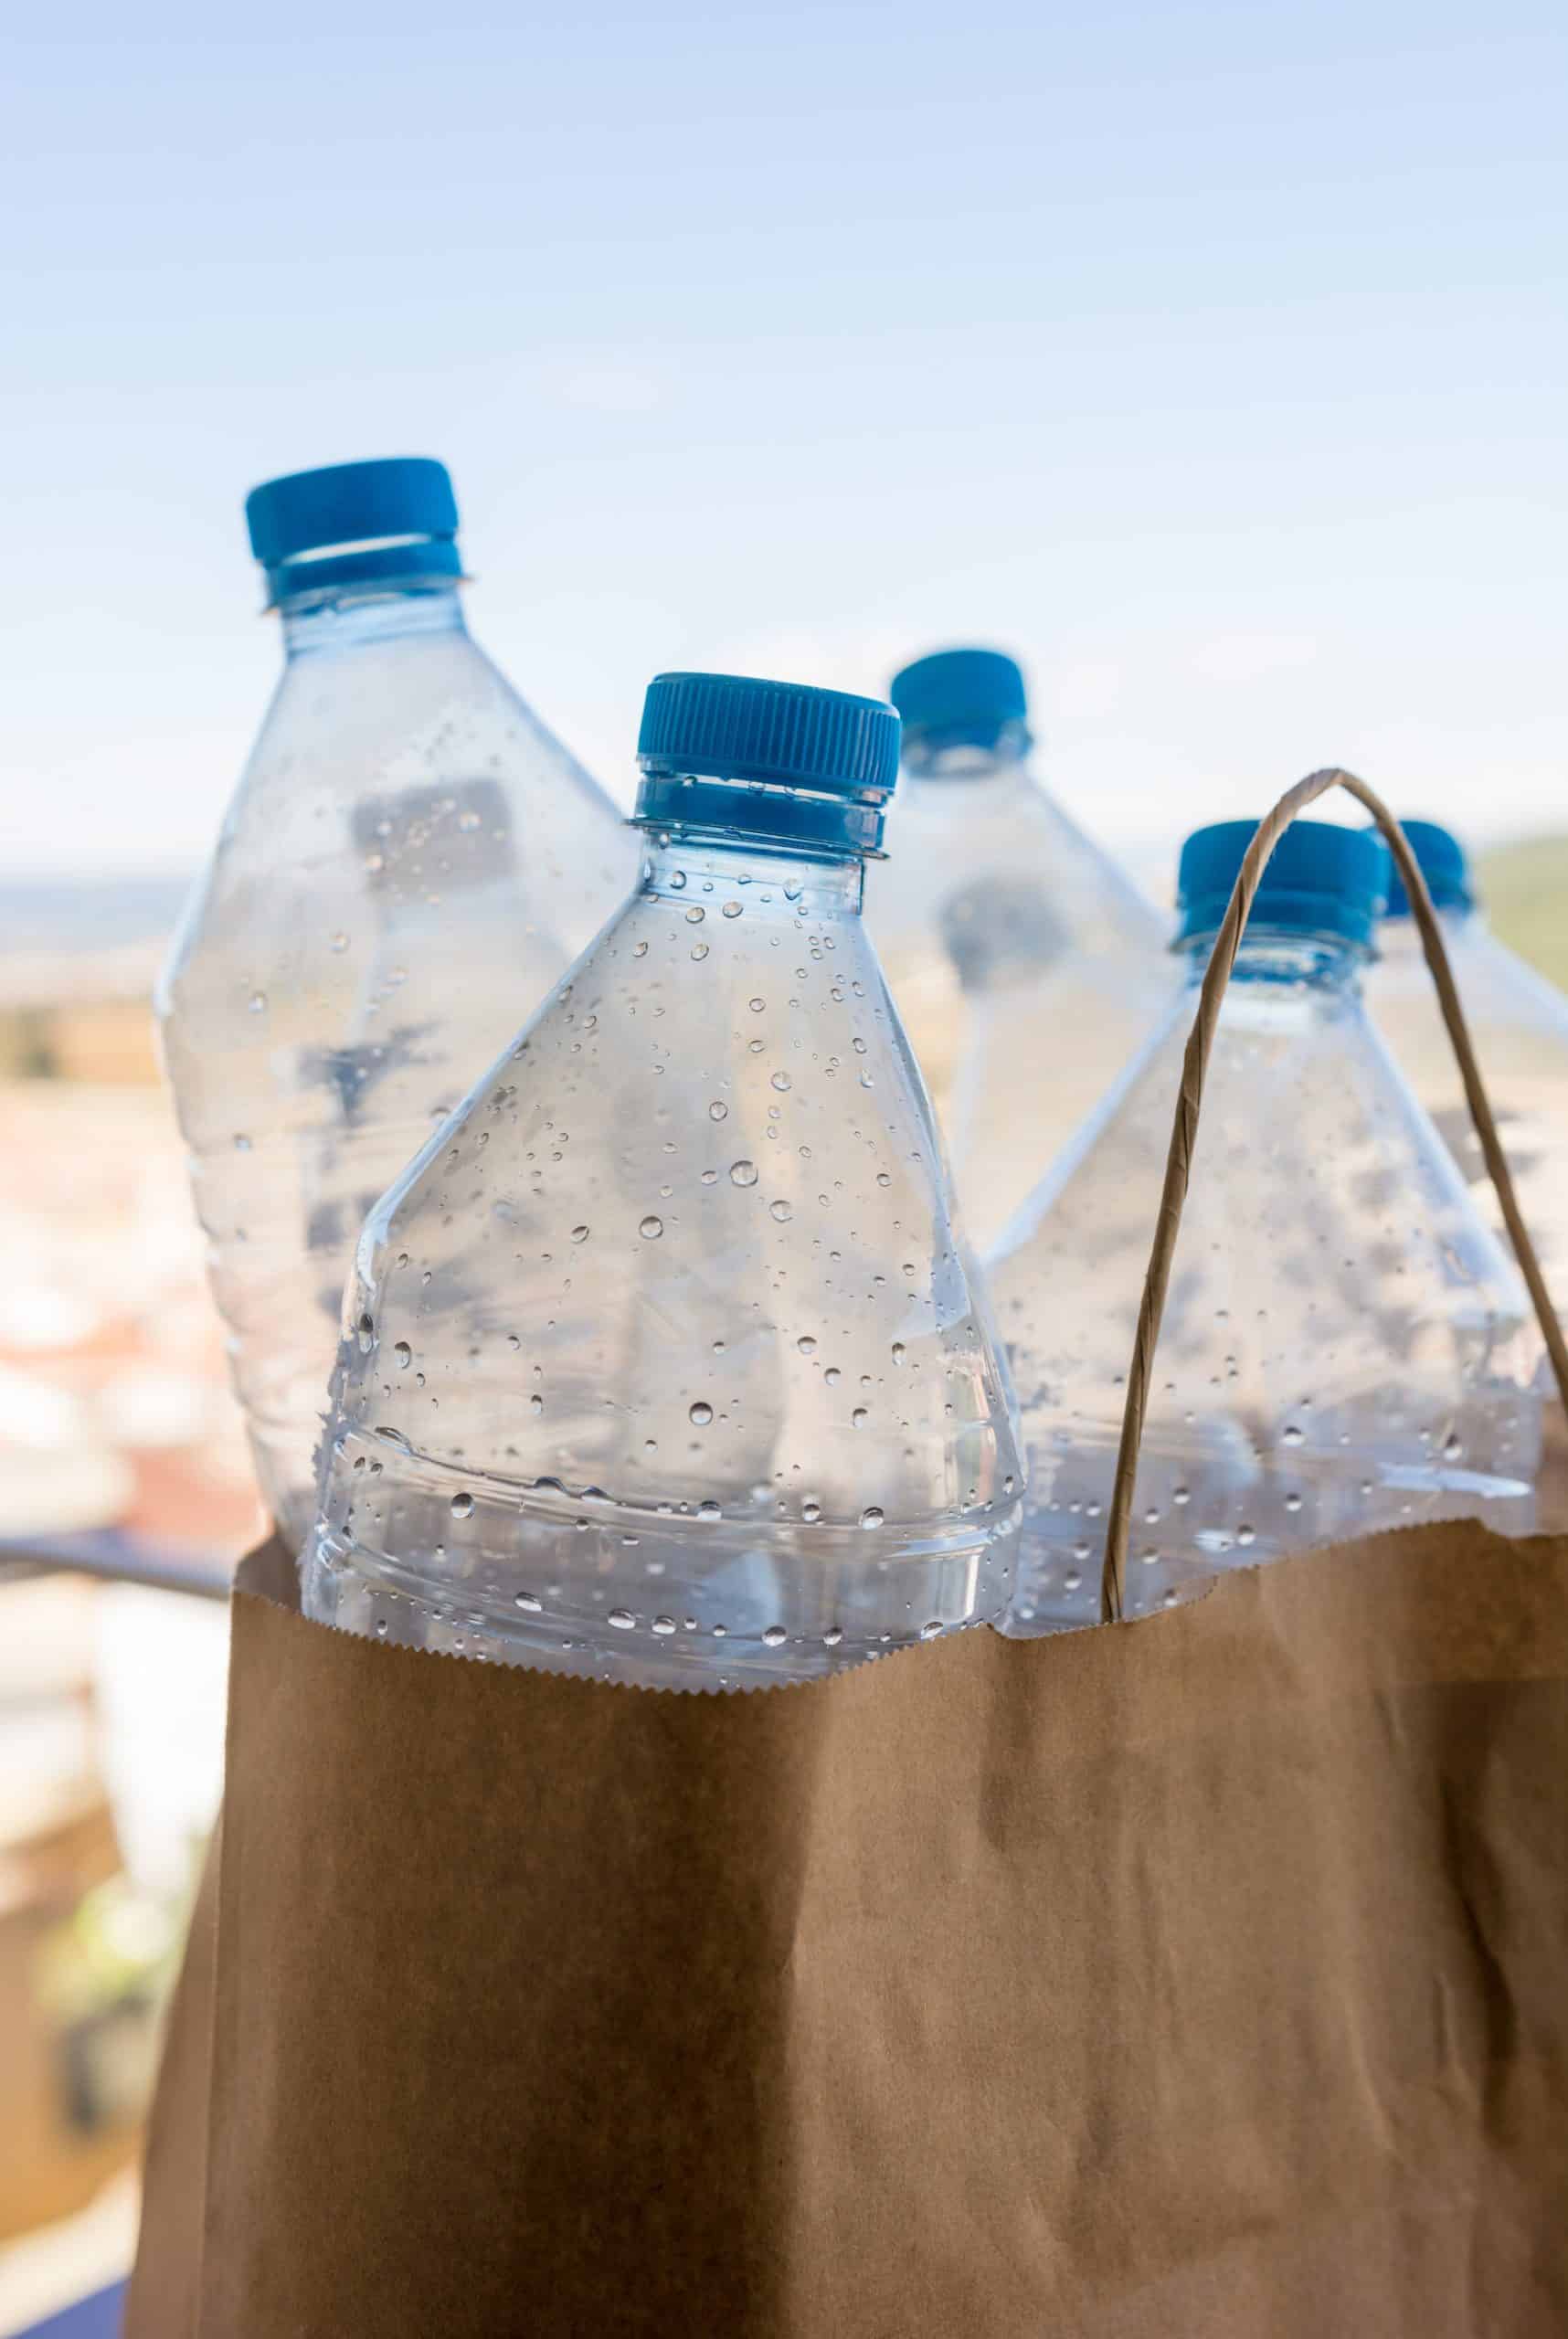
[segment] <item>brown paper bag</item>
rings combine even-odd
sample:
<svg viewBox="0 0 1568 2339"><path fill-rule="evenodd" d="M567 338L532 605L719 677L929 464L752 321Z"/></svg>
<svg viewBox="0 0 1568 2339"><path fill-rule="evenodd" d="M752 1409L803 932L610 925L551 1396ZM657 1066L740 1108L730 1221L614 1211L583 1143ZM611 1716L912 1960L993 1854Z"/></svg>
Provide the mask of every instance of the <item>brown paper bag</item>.
<svg viewBox="0 0 1568 2339"><path fill-rule="evenodd" d="M197 1932L165 2067L129 2339L315 2339L315 2334L775 2339L998 2339L1549 2334L1568 2326L1568 1538L1510 1542L1459 1522L1406 1530L1231 1577L1193 1604L1134 1625L1023 1644L973 1631L812 1687L715 1698L616 1688L363 1644L302 1621L277 1548L247 1562L235 1604L228 1762L215 1926Z"/></svg>

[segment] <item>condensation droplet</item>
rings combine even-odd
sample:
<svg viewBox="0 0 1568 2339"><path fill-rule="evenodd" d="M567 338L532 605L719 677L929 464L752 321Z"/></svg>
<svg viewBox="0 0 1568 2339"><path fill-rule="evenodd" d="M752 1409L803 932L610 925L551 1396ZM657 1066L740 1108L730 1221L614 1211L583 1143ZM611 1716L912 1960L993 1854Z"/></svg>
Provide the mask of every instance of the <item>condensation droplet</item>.
<svg viewBox="0 0 1568 2339"><path fill-rule="evenodd" d="M788 1637L785 1627L776 1624L766 1628L761 1635L764 1645L770 1648L777 1648L784 1645Z"/></svg>
<svg viewBox="0 0 1568 2339"><path fill-rule="evenodd" d="M797 1349L801 1355L809 1357L816 1353L818 1345L816 1339L809 1335L800 1335L796 1341Z"/></svg>
<svg viewBox="0 0 1568 2339"><path fill-rule="evenodd" d="M731 1164L729 1173L732 1183L738 1187L747 1188L753 1187L758 1181L758 1174L756 1163L743 1158Z"/></svg>
<svg viewBox="0 0 1568 2339"><path fill-rule="evenodd" d="M587 1223L580 1223L571 1230L571 1239L574 1244L580 1244L588 1238L590 1230Z"/></svg>
<svg viewBox="0 0 1568 2339"><path fill-rule="evenodd" d="M674 1620L669 1616L661 1614L654 1617L652 1626L652 1633L656 1635L663 1637L673 1635L677 1629Z"/></svg>
<svg viewBox="0 0 1568 2339"><path fill-rule="evenodd" d="M885 1522L885 1512L879 1508L872 1505L862 1511L859 1523L863 1529L873 1529L881 1528Z"/></svg>
<svg viewBox="0 0 1568 2339"><path fill-rule="evenodd" d="M650 1213L642 1218L640 1223L639 1233L643 1238L649 1240L658 1239L663 1233L663 1222L658 1215Z"/></svg>
<svg viewBox="0 0 1568 2339"><path fill-rule="evenodd" d="M801 1518L807 1524L814 1524L820 1521L821 1515L821 1505L814 1498L808 1498L801 1503Z"/></svg>
<svg viewBox="0 0 1568 2339"><path fill-rule="evenodd" d="M542 1612L542 1601L535 1595L525 1592L515 1594L514 1604L521 1611L527 1614L537 1614Z"/></svg>
<svg viewBox="0 0 1568 2339"><path fill-rule="evenodd" d="M823 1646L834 1649L842 1644L843 1636L842 1628L835 1625L822 1635Z"/></svg>
<svg viewBox="0 0 1568 2339"><path fill-rule="evenodd" d="M708 1109L710 1120L720 1122L727 1117L728 1110L727 1105L721 1100L715 1100L710 1103Z"/></svg>
<svg viewBox="0 0 1568 2339"><path fill-rule="evenodd" d="M1242 1549L1249 1547L1255 1541L1255 1529L1251 1524L1244 1523L1237 1526L1235 1540Z"/></svg>
<svg viewBox="0 0 1568 2339"><path fill-rule="evenodd" d="M775 1091L781 1093L789 1092L792 1085L789 1075L782 1072L776 1072L771 1077L771 1085Z"/></svg>
<svg viewBox="0 0 1568 2339"><path fill-rule="evenodd" d="M699 1401L693 1403L688 1410L688 1418L693 1424L699 1427L705 1427L711 1424L714 1416L712 1406L705 1402Z"/></svg>
<svg viewBox="0 0 1568 2339"><path fill-rule="evenodd" d="M766 1002L761 997L753 997L748 1002L751 1012L759 1013L765 1011Z"/></svg>
<svg viewBox="0 0 1568 2339"><path fill-rule="evenodd" d="M734 919L741 915L743 906L740 902L732 900L723 905L722 914L726 919Z"/></svg>
<svg viewBox="0 0 1568 2339"><path fill-rule="evenodd" d="M635 1626L635 1617L630 1612L623 1608L616 1608L609 1612L607 1621L609 1625L618 1630L632 1630Z"/></svg>
<svg viewBox="0 0 1568 2339"><path fill-rule="evenodd" d="M412 1352L409 1344L404 1341L397 1341L394 1348L394 1356L398 1368L407 1368L411 1362Z"/></svg>
<svg viewBox="0 0 1568 2339"><path fill-rule="evenodd" d="M718 1521L722 1517L721 1506L715 1501L711 1499L705 1499L698 1503L695 1515L699 1520L710 1523Z"/></svg>
<svg viewBox="0 0 1568 2339"><path fill-rule="evenodd" d="M851 1419L853 1426L858 1429L864 1426L869 1417L868 1410L864 1407L856 1407L852 1413Z"/></svg>
<svg viewBox="0 0 1568 2339"><path fill-rule="evenodd" d="M471 1517L474 1508L474 1501L471 1493L464 1491L452 1496L450 1508L452 1518L461 1520Z"/></svg>
<svg viewBox="0 0 1568 2339"><path fill-rule="evenodd" d="M789 1222L792 1217L792 1208L789 1201L780 1198L774 1201L769 1204L769 1212L775 1221L780 1223Z"/></svg>
<svg viewBox="0 0 1568 2339"><path fill-rule="evenodd" d="M700 905L692 905L685 913L686 923L696 925L704 922L706 911Z"/></svg>

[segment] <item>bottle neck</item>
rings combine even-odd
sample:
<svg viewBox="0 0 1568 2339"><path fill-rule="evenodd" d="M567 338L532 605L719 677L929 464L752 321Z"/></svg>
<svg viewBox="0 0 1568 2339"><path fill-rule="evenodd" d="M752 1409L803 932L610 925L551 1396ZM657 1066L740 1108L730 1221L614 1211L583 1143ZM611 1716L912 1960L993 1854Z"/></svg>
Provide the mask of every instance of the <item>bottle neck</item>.
<svg viewBox="0 0 1568 2339"><path fill-rule="evenodd" d="M336 597L302 593L279 603L286 659L323 653L337 654L413 636L465 633L466 628L459 590L454 584L419 584Z"/></svg>
<svg viewBox="0 0 1568 2339"><path fill-rule="evenodd" d="M721 917L737 915L730 904L737 902L747 916L770 914L786 922L800 917L857 917L861 915L864 868L858 853L821 856L795 853L759 839L722 840L681 830L645 830L640 891Z"/></svg>
<svg viewBox="0 0 1568 2339"><path fill-rule="evenodd" d="M1419 927L1414 915L1386 916L1378 926L1376 945L1377 957L1393 965L1423 960L1425 954ZM1452 942L1473 937L1484 930L1484 917L1477 906L1441 905L1436 908L1437 922L1446 938Z"/></svg>
<svg viewBox="0 0 1568 2339"><path fill-rule="evenodd" d="M971 744L932 744L917 735L906 738L903 757L904 771L910 782L933 784L932 789L952 786L1005 788L1027 777L1026 759L1031 743L1025 725L1009 725L996 740L981 746Z"/></svg>
<svg viewBox="0 0 1568 2339"><path fill-rule="evenodd" d="M1301 937L1266 934L1245 935L1236 953L1230 987L1287 990L1298 994L1308 990L1329 995L1353 993L1370 953L1363 946L1351 941L1319 937ZM1213 936L1197 937L1181 945L1187 960L1188 988L1200 986L1208 966Z"/></svg>

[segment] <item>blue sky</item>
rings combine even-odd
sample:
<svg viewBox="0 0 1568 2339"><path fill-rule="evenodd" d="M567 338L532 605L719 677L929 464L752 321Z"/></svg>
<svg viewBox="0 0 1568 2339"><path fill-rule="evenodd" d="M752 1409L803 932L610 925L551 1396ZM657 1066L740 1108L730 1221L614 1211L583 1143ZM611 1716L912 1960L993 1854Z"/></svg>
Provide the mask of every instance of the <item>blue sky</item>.
<svg viewBox="0 0 1568 2339"><path fill-rule="evenodd" d="M952 640L995 640L1026 659L1051 775L1071 806L1114 841L1146 850L1202 819L1248 812L1314 763L1351 760L1402 803L1488 836L1568 822L1564 612L1568 26L1557 0L1313 6L968 4L551 7L276 6L262 14L90 1L14 35L0 134L0 200L25 220L4 289L0 461L8 542L0 590L8 672L3 807L11 868L91 871L188 863L213 834L278 657L242 535L242 493L269 473L366 454L431 451L451 463L464 513L473 627L537 706L624 797L641 687L659 666L710 664L876 689L903 657Z"/></svg>

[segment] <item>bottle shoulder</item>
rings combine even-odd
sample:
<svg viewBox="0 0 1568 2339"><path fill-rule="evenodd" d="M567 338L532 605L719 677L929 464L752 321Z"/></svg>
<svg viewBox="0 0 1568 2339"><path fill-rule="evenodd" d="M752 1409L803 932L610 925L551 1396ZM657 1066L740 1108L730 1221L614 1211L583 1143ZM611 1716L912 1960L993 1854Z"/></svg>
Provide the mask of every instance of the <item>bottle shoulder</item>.
<svg viewBox="0 0 1568 2339"><path fill-rule="evenodd" d="M1234 991L1215 1035L1205 1080L1168 1309L1168 1323L1181 1319L1190 1291L1221 1281L1266 1305L1270 1287L1306 1289L1318 1273L1371 1290L1402 1282L1417 1311L1482 1306L1521 1319L1525 1300L1516 1271L1476 1212L1450 1155L1354 997L1324 1012L1314 1000L1237 1001ZM1062 1161L1007 1240L993 1272L1000 1304L1033 1313L1042 1295L1054 1289L1065 1304L1072 1288L1098 1282L1137 1294L1147 1265L1181 1088L1194 1000L1188 992Z"/></svg>
<svg viewBox="0 0 1568 2339"><path fill-rule="evenodd" d="M360 648L351 658L303 657L286 667L171 951L159 993L165 1011L198 961L254 958L258 981L297 968L302 956L331 954L338 934L369 948L392 915L412 904L450 905L454 936L474 887L509 893L520 930L560 935L560 965L577 953L626 894L635 867L632 837L611 802L465 633L452 632Z"/></svg>
<svg viewBox="0 0 1568 2339"><path fill-rule="evenodd" d="M1112 855L1092 840L1029 773L1021 767L1003 781L917 780L909 783L906 801L895 800L887 829L888 863L868 877L867 908L874 928L893 950L912 933L922 931L961 950L964 934L1000 931L1028 938L1054 958L1075 950L1097 956L1159 954L1169 939L1170 922L1147 900Z"/></svg>
<svg viewBox="0 0 1568 2339"><path fill-rule="evenodd" d="M821 924L726 915L723 894L703 902L639 893L541 1007L503 1061L373 1214L361 1255L379 1358L408 1350L432 1395L462 1388L464 1407L501 1423L521 1473L551 1471L650 1496L679 1476L693 1427L729 1432L712 1466L760 1470L780 1419L871 1438L843 1451L843 1484L854 1454L894 1470L916 1420L948 1449L968 1431L1011 1436L965 1254L950 1222L935 1131L857 918ZM434 1417L423 1423L426 1452L454 1431ZM385 1404L370 1367L355 1402ZM387 1384L418 1409L423 1395L392 1375Z"/></svg>

